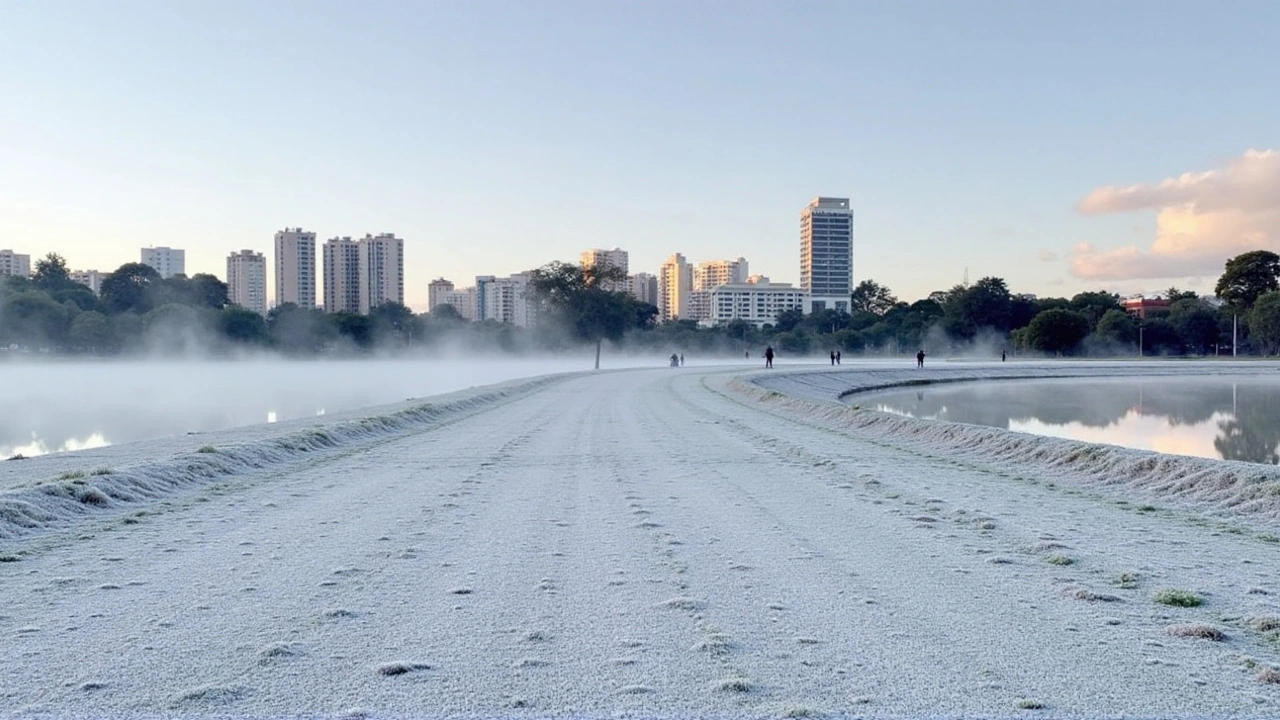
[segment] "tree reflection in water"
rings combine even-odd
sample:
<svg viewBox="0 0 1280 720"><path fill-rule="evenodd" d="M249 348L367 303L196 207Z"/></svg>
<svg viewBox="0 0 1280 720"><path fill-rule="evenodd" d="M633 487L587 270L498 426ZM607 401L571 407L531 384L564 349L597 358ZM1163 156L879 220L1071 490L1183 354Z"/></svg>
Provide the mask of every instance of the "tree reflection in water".
<svg viewBox="0 0 1280 720"><path fill-rule="evenodd" d="M1280 381L1252 377L1234 378L1224 376L1212 378L1179 378L1083 380L1075 379L940 384L898 391L850 396L849 402L897 414L1008 429L1024 425L1052 427L1054 436L1097 441L1102 430L1102 442L1154 450L1150 445L1133 443L1137 426L1145 421L1143 433L1148 431L1152 420L1162 421L1168 432L1204 432L1208 438L1213 433L1212 445L1221 459L1280 465ZM1071 428L1082 429L1074 435Z"/></svg>

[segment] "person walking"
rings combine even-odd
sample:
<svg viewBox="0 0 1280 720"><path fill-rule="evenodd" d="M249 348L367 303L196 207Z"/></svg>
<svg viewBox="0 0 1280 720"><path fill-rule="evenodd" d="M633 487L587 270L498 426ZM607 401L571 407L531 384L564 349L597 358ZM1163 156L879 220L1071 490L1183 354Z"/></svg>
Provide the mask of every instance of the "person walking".
<svg viewBox="0 0 1280 720"><path fill-rule="evenodd" d="M682 368L686 360L685 359L683 353L680 353L679 358L679 364Z"/></svg>
<svg viewBox="0 0 1280 720"><path fill-rule="evenodd" d="M835 364L840 366L841 362L841 351L836 349L835 354Z"/></svg>
<svg viewBox="0 0 1280 720"><path fill-rule="evenodd" d="M773 368L774 351L771 346L767 346L764 352L765 361L766 361L765 368Z"/></svg>
<svg viewBox="0 0 1280 720"><path fill-rule="evenodd" d="M1002 350L1001 354L1001 358L1002 362L1006 362L1006 351Z"/></svg>
<svg viewBox="0 0 1280 720"><path fill-rule="evenodd" d="M926 356L925 352L921 348L916 355L917 363L917 368L924 368L924 360Z"/></svg>
<svg viewBox="0 0 1280 720"><path fill-rule="evenodd" d="M830 353L830 365L833 366L836 364L836 353L833 349Z"/></svg>

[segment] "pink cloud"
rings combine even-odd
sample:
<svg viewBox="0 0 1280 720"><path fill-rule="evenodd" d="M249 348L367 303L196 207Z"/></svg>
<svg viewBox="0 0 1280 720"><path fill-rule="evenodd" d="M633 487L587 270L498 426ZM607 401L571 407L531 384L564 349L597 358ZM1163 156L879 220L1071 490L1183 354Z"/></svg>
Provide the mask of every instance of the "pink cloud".
<svg viewBox="0 0 1280 720"><path fill-rule="evenodd" d="M1280 150L1250 150L1217 169L1184 174L1155 183L1097 188L1080 201L1077 209L1085 215L1152 210L1157 212L1156 235L1148 249L1128 246L1102 252L1085 242L1076 247L1071 262L1072 274L1081 279L1114 280L1219 276L1226 260L1241 253L1261 249L1280 251Z"/></svg>

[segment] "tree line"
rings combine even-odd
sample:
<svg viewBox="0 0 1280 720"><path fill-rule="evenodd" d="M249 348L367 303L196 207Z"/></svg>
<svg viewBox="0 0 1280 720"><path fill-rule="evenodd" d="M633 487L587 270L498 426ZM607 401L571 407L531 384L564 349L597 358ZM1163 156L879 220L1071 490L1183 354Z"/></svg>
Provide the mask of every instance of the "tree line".
<svg viewBox="0 0 1280 720"><path fill-rule="evenodd" d="M374 307L368 314L332 313L285 303L264 315L230 304L227 285L211 274L161 278L153 268L128 262L103 281L99 295L70 278L64 259L52 253L37 262L31 278L10 277L0 284L0 349L67 354L230 352L246 348L268 349L296 356L363 353L377 350L451 348L474 352L561 350L584 344L595 348L597 363L603 343L644 351L758 355L766 344L791 356L840 350L852 354L911 354L921 347L938 354L1007 351L1052 356L1199 355L1230 352L1234 332L1242 353L1273 355L1280 351L1280 256L1260 249L1229 259L1210 299L1174 287L1165 292L1167 311L1140 320L1123 311L1119 296L1105 291L1082 292L1070 298L1039 298L1011 293L1003 278L989 277L911 302L899 301L887 286L865 279L852 291L850 312L787 310L761 329L740 319L709 329L690 321L657 322L658 308L617 290L621 271L555 261L534 271L528 291L539 321L533 330L493 321L467 322L449 305L418 314L395 302Z"/></svg>

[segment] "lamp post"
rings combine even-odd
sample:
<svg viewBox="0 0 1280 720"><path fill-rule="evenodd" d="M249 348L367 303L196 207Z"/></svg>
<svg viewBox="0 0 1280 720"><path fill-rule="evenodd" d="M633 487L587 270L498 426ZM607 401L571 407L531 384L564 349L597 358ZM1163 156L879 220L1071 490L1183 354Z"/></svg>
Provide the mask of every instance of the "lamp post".
<svg viewBox="0 0 1280 720"><path fill-rule="evenodd" d="M1139 357L1143 356L1143 336L1144 328L1140 327L1139 330L1140 339L1139 344Z"/></svg>

